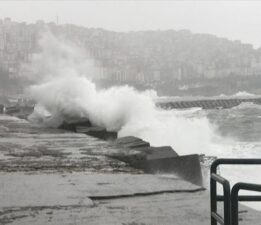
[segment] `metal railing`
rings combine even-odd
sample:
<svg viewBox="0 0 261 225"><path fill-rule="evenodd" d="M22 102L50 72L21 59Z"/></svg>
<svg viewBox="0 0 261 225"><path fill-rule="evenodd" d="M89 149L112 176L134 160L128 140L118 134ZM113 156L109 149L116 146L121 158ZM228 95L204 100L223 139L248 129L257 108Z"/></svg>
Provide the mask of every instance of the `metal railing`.
<svg viewBox="0 0 261 225"><path fill-rule="evenodd" d="M211 166L210 183L210 192L211 198L210 202L211 212L211 225L217 225L217 221L218 222L223 225L238 225L238 201L261 201L261 196L251 195L252 196L247 195L239 196L238 194L239 190L257 191L261 192L261 185L246 183L238 183L233 186L232 191L230 188L230 184L228 180L221 176L217 174L217 167L222 164L237 165L261 165L261 159L218 159L213 162ZM217 213L217 201L224 201L224 218ZM217 195L217 182L223 185L223 196Z"/></svg>
<svg viewBox="0 0 261 225"><path fill-rule="evenodd" d="M240 189L241 190L256 191L261 192L261 185L248 183L243 183L239 182L241 183L236 183L233 187L231 193L231 225L238 225L238 201L261 201L261 196L239 196L238 194Z"/></svg>

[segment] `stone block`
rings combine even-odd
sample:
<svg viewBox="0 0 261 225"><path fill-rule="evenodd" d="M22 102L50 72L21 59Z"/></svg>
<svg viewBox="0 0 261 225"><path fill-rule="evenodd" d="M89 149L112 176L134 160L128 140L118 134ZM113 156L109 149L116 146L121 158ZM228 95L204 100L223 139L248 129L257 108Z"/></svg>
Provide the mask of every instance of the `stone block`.
<svg viewBox="0 0 261 225"><path fill-rule="evenodd" d="M100 127L96 127L76 126L76 132L79 133L83 133L92 136L102 139L107 140L115 140L117 137L117 132L110 131L106 131L104 128Z"/></svg>
<svg viewBox="0 0 261 225"><path fill-rule="evenodd" d="M159 147L154 147L138 148L135 150L142 151L146 154L146 160L151 160L165 158L173 157L177 157L178 155L173 149L172 147L168 146L163 146Z"/></svg>
<svg viewBox="0 0 261 225"><path fill-rule="evenodd" d="M137 163L146 161L151 160L160 159L165 158L176 157L179 155L169 146L163 146L161 147L152 147L132 148L120 148L119 151L112 153L114 154L109 154L108 156L125 162L132 166L133 165L135 166Z"/></svg>
<svg viewBox="0 0 261 225"><path fill-rule="evenodd" d="M76 127L79 126L83 126L87 127L92 126L90 122L87 118L67 118L59 127L60 129L64 129L76 132Z"/></svg>
<svg viewBox="0 0 261 225"><path fill-rule="evenodd" d="M169 174L167 173L174 174L175 174L179 176L185 180L189 181L194 184L198 185L202 185L203 181L202 180L202 175L200 163L199 155L195 154L191 155L188 155L177 157L162 158L156 159L139 161L139 162L132 164L132 166L138 169L140 169L147 173L151 173L153 174L158 173Z"/></svg>
<svg viewBox="0 0 261 225"><path fill-rule="evenodd" d="M132 136L125 136L127 137L122 137L117 139L115 142L117 144L125 144L137 141L142 141L142 139Z"/></svg>
<svg viewBox="0 0 261 225"><path fill-rule="evenodd" d="M149 147L150 145L151 144L147 142L142 140L142 139L135 137L131 136L127 136L127 137L120 138L115 141L115 144L118 146L126 148L136 148Z"/></svg>

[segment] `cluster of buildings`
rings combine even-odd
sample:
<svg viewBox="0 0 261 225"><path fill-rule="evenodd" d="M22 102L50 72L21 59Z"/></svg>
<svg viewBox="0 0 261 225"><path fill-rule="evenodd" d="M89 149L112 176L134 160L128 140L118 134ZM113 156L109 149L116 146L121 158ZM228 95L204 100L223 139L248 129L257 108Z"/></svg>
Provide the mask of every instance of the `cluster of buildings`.
<svg viewBox="0 0 261 225"><path fill-rule="evenodd" d="M115 35L112 39L103 40L107 42L107 46L100 49L98 58L103 68L107 68L107 77L109 73L111 79L122 81L150 82L153 81L168 81L172 80L177 81L185 80L202 79L210 80L213 79L222 79L231 76L245 77L246 76L257 76L261 75L261 51L253 49L252 45L244 44L214 37L209 35L196 35L189 32L184 35L180 32L170 31L168 32L175 34L171 36L163 32L157 31L153 32L148 31L144 32L135 32ZM104 33L103 37L107 37Z"/></svg>
<svg viewBox="0 0 261 225"><path fill-rule="evenodd" d="M186 30L180 31L144 31L138 32L120 33L93 28L86 28L73 25L59 25L55 23L45 23L42 21L38 21L34 24L18 23L13 21L9 18L0 19L0 73L5 74L10 78L20 77L25 73L29 71L23 71L23 66L24 62L29 62L32 56L35 52L39 51L37 43L41 31L47 26L56 35L60 35L82 46L95 61L98 69L97 70L96 79L103 80L109 80L119 82L129 82L140 83L178 81L184 80L224 78L232 75L239 76L257 76L261 75L261 51L253 49L251 45L219 38L209 35L197 34L193 34Z"/></svg>
<svg viewBox="0 0 261 225"><path fill-rule="evenodd" d="M26 25L25 23L19 23L13 22L10 18L6 18L0 21L0 71L7 73L10 78L14 77L19 76L21 71L20 68L22 62L28 62L35 48L36 38L36 33L35 35L34 27Z"/></svg>

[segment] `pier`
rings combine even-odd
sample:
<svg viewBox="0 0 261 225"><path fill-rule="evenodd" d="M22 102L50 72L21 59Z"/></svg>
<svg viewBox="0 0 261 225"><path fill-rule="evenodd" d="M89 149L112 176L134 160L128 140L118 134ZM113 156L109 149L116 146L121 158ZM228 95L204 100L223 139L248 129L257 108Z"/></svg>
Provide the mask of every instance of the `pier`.
<svg viewBox="0 0 261 225"><path fill-rule="evenodd" d="M163 108L173 108L177 109L196 108L194 107L205 109L223 109L235 107L241 104L241 103L245 103L247 102L261 105L261 98L220 98L212 99L214 98L211 98L207 99L182 100L181 101L177 100L173 101L161 102L157 103L157 105Z"/></svg>

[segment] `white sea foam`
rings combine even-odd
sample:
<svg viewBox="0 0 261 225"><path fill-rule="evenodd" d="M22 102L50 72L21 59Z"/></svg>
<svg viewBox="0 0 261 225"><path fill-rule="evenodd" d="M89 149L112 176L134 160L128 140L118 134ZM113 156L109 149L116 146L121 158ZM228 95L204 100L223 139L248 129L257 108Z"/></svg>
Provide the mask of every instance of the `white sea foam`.
<svg viewBox="0 0 261 225"><path fill-rule="evenodd" d="M238 92L232 96L239 97L254 97L257 95L248 92L246 91L240 91Z"/></svg>
<svg viewBox="0 0 261 225"><path fill-rule="evenodd" d="M241 104L232 108L233 110L248 109L261 109L261 105L253 103L254 102L242 102Z"/></svg>
<svg viewBox="0 0 261 225"><path fill-rule="evenodd" d="M249 98L260 97L260 95L258 95L245 91L240 91L234 94L230 95L221 94L218 96L216 97L225 98Z"/></svg>
<svg viewBox="0 0 261 225"><path fill-rule="evenodd" d="M156 107L154 101L157 95L154 91L140 92L129 86L115 87L107 89L97 90L96 86L90 79L89 73L83 76L82 71L83 66L87 71L89 66L91 71L95 71L92 63L86 62L86 58L77 56L78 50L71 46L67 47L64 42L58 41L53 35L47 34L40 43L43 53L34 58L30 65L33 71L43 75L47 73L41 80L41 82L30 87L27 92L38 104L35 111L30 118L39 122L43 122L48 125L57 126L66 118L75 118L86 117L90 120L92 124L103 127L109 131L117 131L120 136L132 135L143 138L155 146L164 145L171 145L179 154L192 153L204 153L208 152L214 135L214 131L207 118L203 115L196 118L187 115L199 111L200 109L189 111L163 110Z"/></svg>

